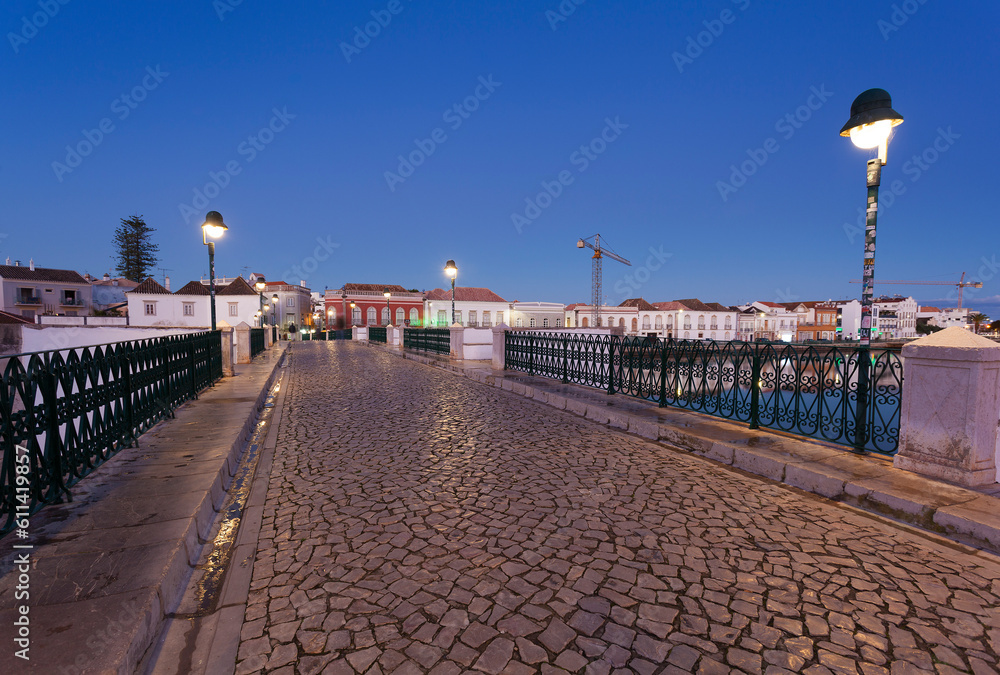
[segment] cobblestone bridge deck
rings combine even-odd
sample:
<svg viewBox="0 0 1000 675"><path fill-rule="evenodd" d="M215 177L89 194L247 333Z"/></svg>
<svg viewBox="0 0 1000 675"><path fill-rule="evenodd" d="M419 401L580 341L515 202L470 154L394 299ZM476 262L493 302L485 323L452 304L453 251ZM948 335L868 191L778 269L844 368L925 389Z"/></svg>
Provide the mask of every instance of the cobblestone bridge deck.
<svg viewBox="0 0 1000 675"><path fill-rule="evenodd" d="M598 424L533 401L354 343L295 343L235 672L318 673L689 673L995 673L1000 649L1000 565L994 557Z"/></svg>

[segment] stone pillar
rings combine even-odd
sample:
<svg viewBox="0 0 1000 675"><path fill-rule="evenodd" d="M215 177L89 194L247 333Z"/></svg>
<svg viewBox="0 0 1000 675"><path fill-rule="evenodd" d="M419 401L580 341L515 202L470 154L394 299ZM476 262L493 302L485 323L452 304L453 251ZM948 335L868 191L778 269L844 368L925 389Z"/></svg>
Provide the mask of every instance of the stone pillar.
<svg viewBox="0 0 1000 675"><path fill-rule="evenodd" d="M496 370L503 370L505 363L505 337L509 326L505 324L500 324L492 328L493 334L492 363L492 368Z"/></svg>
<svg viewBox="0 0 1000 675"><path fill-rule="evenodd" d="M450 358L457 360L464 360L464 336L465 328L457 324L453 324L450 328Z"/></svg>
<svg viewBox="0 0 1000 675"><path fill-rule="evenodd" d="M245 322L241 322L234 328L235 332L235 343L236 364L248 364L251 362L250 345L250 326Z"/></svg>
<svg viewBox="0 0 1000 675"><path fill-rule="evenodd" d="M997 483L998 421L1000 417L1000 345L960 327L951 327L904 346L902 353L905 365L900 427L900 446L893 463L895 467L966 486L981 486Z"/></svg>
<svg viewBox="0 0 1000 675"><path fill-rule="evenodd" d="M223 327L218 327L221 333L222 349L223 373L224 377L230 377L234 375L234 337L233 328L227 326Z"/></svg>
<svg viewBox="0 0 1000 675"><path fill-rule="evenodd" d="M264 326L265 349L269 349L272 345L272 332L270 326Z"/></svg>

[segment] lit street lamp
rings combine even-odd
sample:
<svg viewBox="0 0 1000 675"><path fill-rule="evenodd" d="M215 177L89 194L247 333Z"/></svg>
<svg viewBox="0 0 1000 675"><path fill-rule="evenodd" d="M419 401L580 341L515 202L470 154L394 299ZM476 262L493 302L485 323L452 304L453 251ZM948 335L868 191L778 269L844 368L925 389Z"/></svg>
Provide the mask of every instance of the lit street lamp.
<svg viewBox="0 0 1000 675"><path fill-rule="evenodd" d="M869 352L872 323L872 308L874 285L874 262L876 243L876 227L879 189L882 166L886 163L888 141L893 128L903 122L902 116L891 108L891 97L885 90L876 88L863 92L852 102L850 118L840 131L841 136L849 136L857 147L870 150L878 148L878 157L867 161L867 184L868 190L863 275L861 322L859 333L860 347L858 358L857 422L854 448L855 452L863 453L867 438L867 418L870 358Z"/></svg>
<svg viewBox="0 0 1000 675"><path fill-rule="evenodd" d="M387 314L386 325L391 327L391 311L390 307L389 302L391 296L391 292L386 287L383 292L383 294L386 299L386 304Z"/></svg>
<svg viewBox="0 0 1000 675"><path fill-rule="evenodd" d="M215 239L221 237L228 228L224 223L222 215L216 211L211 211L206 214L205 221L202 226L203 234L203 242L208 248L210 268L210 295L211 317L211 330L216 331L215 277L214 259L215 253L215 243L208 241L208 237Z"/></svg>
<svg viewBox="0 0 1000 675"><path fill-rule="evenodd" d="M456 324L455 305L455 282L458 270L454 261L449 259L446 263L444 270L446 275L451 278L451 290L452 294L451 303L451 324Z"/></svg>
<svg viewBox="0 0 1000 675"><path fill-rule="evenodd" d="M265 326L264 315L265 317L264 307L265 306L263 292L266 288L266 282L264 277L258 277L255 283L255 288L258 292L259 296L260 309L259 313L261 317L261 327Z"/></svg>
<svg viewBox="0 0 1000 675"><path fill-rule="evenodd" d="M279 324L279 310L278 306L279 298L276 293L272 295L271 302L273 307L272 320L272 326L275 327ZM277 341L277 335L275 332L274 340Z"/></svg>

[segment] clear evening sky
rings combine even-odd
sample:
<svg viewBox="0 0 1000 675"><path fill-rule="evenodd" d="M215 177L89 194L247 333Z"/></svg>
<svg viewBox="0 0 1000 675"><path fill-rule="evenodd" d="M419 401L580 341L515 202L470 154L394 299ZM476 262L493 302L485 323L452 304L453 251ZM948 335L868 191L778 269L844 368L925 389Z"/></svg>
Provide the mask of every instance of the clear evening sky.
<svg viewBox="0 0 1000 675"><path fill-rule="evenodd" d="M456 260L459 285L490 287L508 299L580 302L590 298L590 257L575 241L599 232L633 267L605 261L604 290L609 303L640 295L651 301L691 297L727 303L858 297L863 238L858 212L865 204L865 162L871 155L838 135L856 95L872 86L887 89L904 120L890 142L879 217L875 291L911 294L927 304L955 305L949 286L879 287L879 279L957 280L963 270L985 287L966 293L966 304L1000 318L1000 250L997 209L999 6L993 1L853 0L838 2L533 0L516 2L389 0L285 3L243 0L114 3L79 0L5 0L0 11L4 133L0 139L0 257L98 275L112 269L112 236L119 219L138 212L151 225L174 288L208 272L199 226L206 210L220 210L231 230L217 244L218 275L258 271L321 291L347 282L396 283L425 290L446 284L444 262Z"/></svg>

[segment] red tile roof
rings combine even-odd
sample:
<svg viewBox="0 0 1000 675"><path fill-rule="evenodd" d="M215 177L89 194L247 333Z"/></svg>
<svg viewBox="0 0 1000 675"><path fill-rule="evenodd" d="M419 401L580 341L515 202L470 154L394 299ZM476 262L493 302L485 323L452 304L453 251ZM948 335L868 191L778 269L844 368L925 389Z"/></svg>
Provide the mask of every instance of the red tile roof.
<svg viewBox="0 0 1000 675"><path fill-rule="evenodd" d="M344 292L349 293L355 291L382 292L387 289L392 293L405 293L409 291L402 286L393 284L361 284L349 283L344 285Z"/></svg>
<svg viewBox="0 0 1000 675"><path fill-rule="evenodd" d="M938 307L930 306L920 306L918 309L919 312L930 312L939 313L942 311Z"/></svg>
<svg viewBox="0 0 1000 675"><path fill-rule="evenodd" d="M467 287L456 287L455 292L455 301L488 302L508 302L489 288ZM428 300L451 300L451 290L437 288L425 293Z"/></svg>
<svg viewBox="0 0 1000 675"><path fill-rule="evenodd" d="M641 298L632 298L620 303L619 307L636 308L642 311L652 311L656 309L653 305Z"/></svg>
<svg viewBox="0 0 1000 675"><path fill-rule="evenodd" d="M64 283L76 283L85 284L89 282L75 271L35 267L32 271L29 266L18 266L0 265L0 277L11 280L32 281L44 282L49 281Z"/></svg>
<svg viewBox="0 0 1000 675"><path fill-rule="evenodd" d="M196 295L205 296L210 295L210 290L208 286L198 281L191 281L173 294L178 295Z"/></svg>
<svg viewBox="0 0 1000 675"><path fill-rule="evenodd" d="M3 311L0 311L0 324L33 324L34 322L23 317Z"/></svg>
<svg viewBox="0 0 1000 675"><path fill-rule="evenodd" d="M652 303L653 307L661 311L675 311L683 309L688 309L678 301L670 301L668 302L660 302Z"/></svg>
<svg viewBox="0 0 1000 675"><path fill-rule="evenodd" d="M135 288L130 291L126 291L127 294L135 293L136 294L171 294L170 292L151 277L149 277Z"/></svg>
<svg viewBox="0 0 1000 675"><path fill-rule="evenodd" d="M224 295L228 296L239 295L248 295L257 296L258 292L242 277L238 277L226 286L216 291L217 295Z"/></svg>

